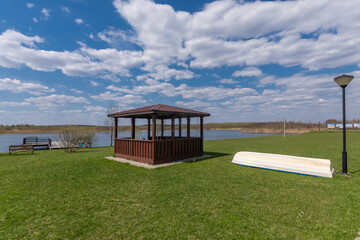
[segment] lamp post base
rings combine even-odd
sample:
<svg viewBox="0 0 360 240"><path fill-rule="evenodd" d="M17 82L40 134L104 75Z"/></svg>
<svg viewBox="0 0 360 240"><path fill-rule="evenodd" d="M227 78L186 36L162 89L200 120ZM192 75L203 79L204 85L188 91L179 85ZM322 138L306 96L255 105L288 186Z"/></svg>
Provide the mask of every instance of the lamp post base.
<svg viewBox="0 0 360 240"><path fill-rule="evenodd" d="M348 152L344 151L342 153L342 174L348 174L347 169L347 153Z"/></svg>

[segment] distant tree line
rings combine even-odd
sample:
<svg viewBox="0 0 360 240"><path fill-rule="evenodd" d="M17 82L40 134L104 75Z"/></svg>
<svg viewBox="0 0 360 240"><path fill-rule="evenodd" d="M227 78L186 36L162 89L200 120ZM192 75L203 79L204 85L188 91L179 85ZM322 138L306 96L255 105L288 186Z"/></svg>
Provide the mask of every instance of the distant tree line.
<svg viewBox="0 0 360 240"><path fill-rule="evenodd" d="M328 124L341 124L343 123L342 120L330 119L326 120L325 122L326 126ZM346 123L360 123L360 119L357 119L355 118L351 120L347 120Z"/></svg>
<svg viewBox="0 0 360 240"><path fill-rule="evenodd" d="M204 123L204 130L221 129L240 129L244 130L259 129L273 129L279 131L284 128L284 121L273 121L269 122L250 122L216 123ZM70 125L46 125L15 124L16 125L0 125L0 134L15 134L20 133L24 134L29 133L58 133L60 128L61 129ZM327 128L327 124L333 123L340 124L343 120L329 119L323 122L312 122L290 121L285 121L285 125L286 129L293 129L313 131ZM103 125L71 125L74 126L80 130L86 131L103 132L108 132L112 140L113 138L113 121L103 122ZM129 125L122 125L119 120L118 132L129 131L132 129ZM136 132L147 131L147 124L143 125L136 125ZM171 121L169 120L165 121L164 128L166 130L171 130ZM200 126L192 121L191 128L193 130L198 130ZM347 120L347 123L360 123L360 119ZM182 124L182 129L186 130L186 124ZM157 130L160 130L159 122L157 122ZM178 124L176 124L174 129L178 130Z"/></svg>

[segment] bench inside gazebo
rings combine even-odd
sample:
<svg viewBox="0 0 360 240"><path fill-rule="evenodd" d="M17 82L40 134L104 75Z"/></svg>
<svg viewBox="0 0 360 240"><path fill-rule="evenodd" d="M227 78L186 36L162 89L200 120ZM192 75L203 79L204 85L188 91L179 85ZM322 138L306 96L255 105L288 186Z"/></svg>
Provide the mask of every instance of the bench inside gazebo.
<svg viewBox="0 0 360 240"><path fill-rule="evenodd" d="M114 132L114 157L129 159L150 164L156 164L169 162L203 155L203 118L211 115L208 113L160 104L155 105L108 114L108 117L112 117L115 121ZM118 138L118 118L131 118L131 138ZM147 139L135 139L135 131L136 119L147 119ZM200 118L200 137L194 137L190 136L191 132L191 118ZM164 136L164 120L171 119L171 136ZM182 136L182 119L186 119L186 136ZM178 119L178 136L175 136L175 119ZM156 129L157 125L157 120L160 120L160 131ZM158 131L160 136L156 136Z"/></svg>

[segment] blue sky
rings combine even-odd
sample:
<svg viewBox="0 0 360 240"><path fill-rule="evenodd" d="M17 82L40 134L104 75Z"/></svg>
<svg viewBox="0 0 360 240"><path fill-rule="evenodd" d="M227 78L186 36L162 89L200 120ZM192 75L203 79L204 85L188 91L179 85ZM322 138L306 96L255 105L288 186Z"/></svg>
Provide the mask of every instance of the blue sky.
<svg viewBox="0 0 360 240"><path fill-rule="evenodd" d="M357 0L241 1L230 0L216 1L135 0L93 1L80 0L40 1L0 1L0 124L100 124L105 120L108 107L115 106L120 111L160 103L209 112L212 116L206 122L272 121L277 120L311 121L316 122L332 118L341 119L341 90L332 79L344 72L356 76L347 89L347 119L359 118L360 90L360 8Z"/></svg>

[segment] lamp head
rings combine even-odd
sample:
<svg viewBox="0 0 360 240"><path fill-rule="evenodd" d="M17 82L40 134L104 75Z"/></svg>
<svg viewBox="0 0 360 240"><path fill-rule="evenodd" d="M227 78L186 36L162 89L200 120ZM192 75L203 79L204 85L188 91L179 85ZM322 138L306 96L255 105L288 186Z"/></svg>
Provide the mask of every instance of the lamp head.
<svg viewBox="0 0 360 240"><path fill-rule="evenodd" d="M339 76L334 78L334 80L340 87L344 88L353 80L354 76L342 74L342 75Z"/></svg>

